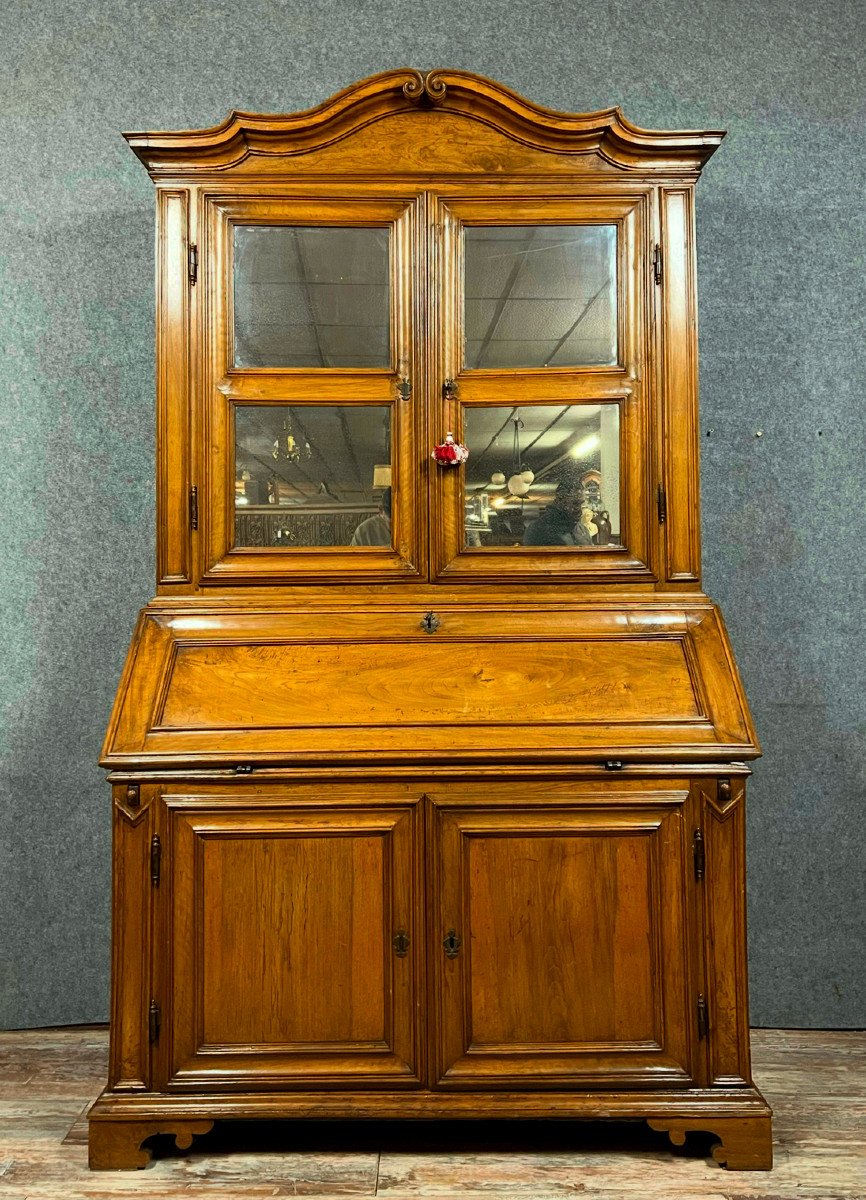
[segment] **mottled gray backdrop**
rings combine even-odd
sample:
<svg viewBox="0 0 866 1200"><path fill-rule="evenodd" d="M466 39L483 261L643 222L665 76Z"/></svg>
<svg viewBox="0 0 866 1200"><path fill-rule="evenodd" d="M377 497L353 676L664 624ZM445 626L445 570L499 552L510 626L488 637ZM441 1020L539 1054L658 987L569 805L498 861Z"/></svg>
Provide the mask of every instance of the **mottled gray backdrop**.
<svg viewBox="0 0 866 1200"><path fill-rule="evenodd" d="M220 121L231 108L285 112L312 105L361 77L400 65L461 67L500 79L536 102L570 111L622 105L631 121L657 128L728 128L729 136L708 167L698 193L705 568L707 589L726 613L765 750L752 786L749 823L752 1016L757 1025L818 1026L864 1025L863 985L864 605L864 235L866 10L858 0L513 0L376 0L116 1L7 0L0 63L2 166L2 425L3 487L0 766L0 1026L104 1021L107 1014L109 923L109 795L95 761L137 609L152 596L154 571L152 185L118 131L203 126Z"/></svg>

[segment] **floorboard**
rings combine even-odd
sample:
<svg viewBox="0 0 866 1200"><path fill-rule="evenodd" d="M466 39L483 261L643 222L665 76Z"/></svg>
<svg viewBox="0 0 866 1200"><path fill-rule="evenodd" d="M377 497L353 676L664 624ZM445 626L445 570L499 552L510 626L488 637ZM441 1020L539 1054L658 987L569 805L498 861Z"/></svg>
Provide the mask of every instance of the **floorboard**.
<svg viewBox="0 0 866 1200"><path fill-rule="evenodd" d="M88 1172L86 1165L86 1112L104 1082L107 1054L107 1030L96 1027L0 1033L0 1200L109 1200L114 1197L191 1198L198 1200L244 1200L255 1197L385 1197L389 1200L513 1197L517 1200L623 1200L866 1200L866 1033L756 1030L752 1034L755 1079L775 1110L776 1166L771 1174L723 1172L705 1153L709 1142L671 1151L666 1136L653 1133L643 1124L440 1123L436 1124L224 1124L196 1142L190 1152L159 1157L144 1172Z"/></svg>

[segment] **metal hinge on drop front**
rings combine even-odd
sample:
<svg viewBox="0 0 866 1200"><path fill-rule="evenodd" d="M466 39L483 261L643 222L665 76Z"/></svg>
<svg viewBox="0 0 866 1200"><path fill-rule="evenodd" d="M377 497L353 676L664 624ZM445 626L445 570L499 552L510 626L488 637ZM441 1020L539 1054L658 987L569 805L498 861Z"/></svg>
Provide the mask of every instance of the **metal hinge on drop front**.
<svg viewBox="0 0 866 1200"><path fill-rule="evenodd" d="M194 244L190 244L188 251L188 275L191 286L195 286L197 282L198 270L198 247Z"/></svg>
<svg viewBox="0 0 866 1200"><path fill-rule="evenodd" d="M657 498L658 518L659 524L664 524L667 519L667 507L666 492L663 484L659 482L657 490Z"/></svg>
<svg viewBox="0 0 866 1200"><path fill-rule="evenodd" d="M189 516L190 526L192 530L197 530L199 519L198 496L198 490L197 486L191 486L189 494Z"/></svg>

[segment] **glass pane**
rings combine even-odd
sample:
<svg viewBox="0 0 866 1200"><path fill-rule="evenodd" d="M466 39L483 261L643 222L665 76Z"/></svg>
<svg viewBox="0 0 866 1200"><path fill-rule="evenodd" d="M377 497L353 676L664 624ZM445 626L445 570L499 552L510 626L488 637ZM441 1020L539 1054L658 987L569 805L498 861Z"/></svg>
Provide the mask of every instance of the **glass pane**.
<svg viewBox="0 0 866 1200"><path fill-rule="evenodd" d="M389 230L382 228L262 226L236 226L234 232L234 365L241 367L386 367L390 366L389 260Z"/></svg>
<svg viewBox="0 0 866 1200"><path fill-rule="evenodd" d="M326 407L236 405L235 412L235 546L268 546L288 549L316 546L391 546L391 406L330 406Z"/></svg>
<svg viewBox="0 0 866 1200"><path fill-rule="evenodd" d="M540 406L464 407L465 442L471 452L465 467L465 543L467 547L518 546L589 548L620 545L620 443L618 403Z"/></svg>
<svg viewBox="0 0 866 1200"><path fill-rule="evenodd" d="M556 366L612 365L617 362L616 299L616 225L542 226L466 227L464 235L465 271L465 366L469 368L526 368Z"/></svg>

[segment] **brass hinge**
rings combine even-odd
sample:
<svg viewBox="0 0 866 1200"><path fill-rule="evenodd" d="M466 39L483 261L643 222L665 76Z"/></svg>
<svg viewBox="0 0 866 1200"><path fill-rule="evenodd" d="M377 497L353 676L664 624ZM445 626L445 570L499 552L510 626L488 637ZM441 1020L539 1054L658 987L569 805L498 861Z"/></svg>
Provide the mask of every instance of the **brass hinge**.
<svg viewBox="0 0 866 1200"><path fill-rule="evenodd" d="M697 1027L699 1039L705 1039L709 1033L709 1020L707 1000L703 994L699 994L696 1005L697 1013Z"/></svg>
<svg viewBox="0 0 866 1200"><path fill-rule="evenodd" d="M406 957L410 944L410 938L405 930L401 929L394 935L392 940L395 953L397 957Z"/></svg>
<svg viewBox="0 0 866 1200"><path fill-rule="evenodd" d="M151 1045L155 1044L159 1039L161 1020L159 1005L153 999L150 1004L148 1015L149 1041Z"/></svg>
<svg viewBox="0 0 866 1200"><path fill-rule="evenodd" d="M152 884L157 887L160 883L161 865L161 843L159 835L154 834L151 840L150 857L150 871Z"/></svg>
<svg viewBox="0 0 866 1200"><path fill-rule="evenodd" d="M660 524L665 524L667 517L667 511L666 492L663 484L659 482L657 492L658 520Z"/></svg>
<svg viewBox="0 0 866 1200"><path fill-rule="evenodd" d="M189 281L192 286L196 285L198 272L198 249L196 244L190 244L188 251L188 271Z"/></svg>
<svg viewBox="0 0 866 1200"><path fill-rule="evenodd" d="M199 517L198 504L198 491L197 486L193 485L190 489L189 498L189 514L190 526L192 530L197 530Z"/></svg>
<svg viewBox="0 0 866 1200"><path fill-rule="evenodd" d="M661 285L663 277L663 259L661 246L657 243L654 247L653 256L653 271L654 281L656 285Z"/></svg>
<svg viewBox="0 0 866 1200"><path fill-rule="evenodd" d="M696 881L702 881L705 875L706 861L705 845L701 828L697 827L694 833L693 842L694 872Z"/></svg>

